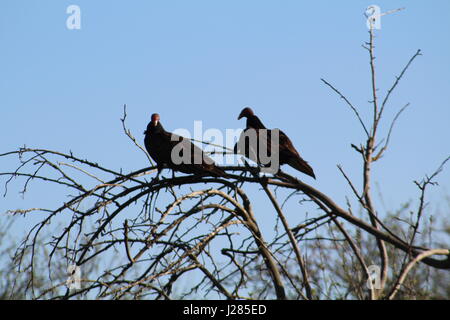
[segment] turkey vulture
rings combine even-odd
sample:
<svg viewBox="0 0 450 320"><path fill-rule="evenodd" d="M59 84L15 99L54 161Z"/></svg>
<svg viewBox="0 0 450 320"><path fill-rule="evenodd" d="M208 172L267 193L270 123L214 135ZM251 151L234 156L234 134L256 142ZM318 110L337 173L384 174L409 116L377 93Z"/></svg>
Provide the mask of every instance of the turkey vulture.
<svg viewBox="0 0 450 320"><path fill-rule="evenodd" d="M314 178L316 178L313 170L306 161L302 159L289 138L280 129L267 129L260 120L254 113L252 109L247 107L242 110L238 118L238 120L244 117L247 118L245 131L244 129L239 140L234 147L234 153L238 154L242 154L251 160L267 168L268 163L264 163L260 157L265 154L270 158L278 155L279 165L287 164L301 172L306 174ZM271 138L273 136L276 141L276 133L279 138L277 153L272 154L271 146L277 148ZM251 139L253 135L255 139ZM276 168L276 173L279 168ZM261 148L263 151L261 154Z"/></svg>
<svg viewBox="0 0 450 320"><path fill-rule="evenodd" d="M216 166L213 160L205 154L202 149L193 144L189 139L165 131L161 124L159 114L154 113L151 117L151 122L147 125L147 129L144 133L145 137L144 141L146 149L149 154L157 163L158 177L163 168L167 167L175 171L191 174L206 175L217 177L226 177L227 175L223 170Z"/></svg>

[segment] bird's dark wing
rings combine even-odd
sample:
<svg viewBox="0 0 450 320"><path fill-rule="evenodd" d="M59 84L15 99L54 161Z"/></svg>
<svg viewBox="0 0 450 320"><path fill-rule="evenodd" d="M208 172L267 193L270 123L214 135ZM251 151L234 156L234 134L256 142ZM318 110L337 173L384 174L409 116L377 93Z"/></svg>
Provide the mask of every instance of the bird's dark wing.
<svg viewBox="0 0 450 320"><path fill-rule="evenodd" d="M250 128L246 128L241 134L239 139L237 143L235 144L234 149L234 153L243 155L250 160L256 163L260 162L259 161L258 154L258 134L256 129Z"/></svg>
<svg viewBox="0 0 450 320"><path fill-rule="evenodd" d="M208 156L207 156L201 148L192 143L190 139L172 134L170 143L171 155L173 157L179 157L178 159L172 158L172 164L175 169L186 173L207 174L214 176L226 176L226 173L215 165L214 161Z"/></svg>
<svg viewBox="0 0 450 320"><path fill-rule="evenodd" d="M167 144L164 141L164 137L160 133L156 134L149 134L148 130L144 140L145 146L147 151L151 157L157 164L160 169L168 165L170 160L165 149Z"/></svg>
<svg viewBox="0 0 450 320"><path fill-rule="evenodd" d="M300 155L287 135L282 131L278 129L279 131L279 135L280 155L283 156L289 156L300 157Z"/></svg>
<svg viewBox="0 0 450 320"><path fill-rule="evenodd" d="M287 135L279 129L279 154L280 164L287 164L296 169L314 178L316 177L312 168L306 161L302 159L300 155Z"/></svg>

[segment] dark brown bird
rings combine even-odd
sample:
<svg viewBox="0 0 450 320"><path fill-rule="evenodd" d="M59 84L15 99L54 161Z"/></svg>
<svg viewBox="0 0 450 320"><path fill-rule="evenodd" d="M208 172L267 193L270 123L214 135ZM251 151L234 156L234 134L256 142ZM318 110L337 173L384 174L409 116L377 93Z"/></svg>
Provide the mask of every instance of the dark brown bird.
<svg viewBox="0 0 450 320"><path fill-rule="evenodd" d="M158 173L157 178L163 168L169 168L175 171L191 174L206 175L217 177L226 177L227 175L221 168L217 167L212 159L205 154L202 149L193 144L189 139L165 131L161 124L159 114L154 113L151 117L151 121L147 126L147 130L144 132L145 136L144 142L147 151L157 164Z"/></svg>
<svg viewBox="0 0 450 320"><path fill-rule="evenodd" d="M272 156L271 143L271 137L274 136L275 130L278 132L279 138L278 150L275 151L278 153L279 165L287 164L301 172L306 174L314 178L316 178L313 170L309 164L301 158L299 153L295 148L290 140L285 133L278 129L267 129L261 121L254 113L252 109L247 107L243 109L239 115L238 120L244 117L246 118L246 127L239 140L234 147L234 152L237 154L242 154L251 160L261 165L260 152L260 147L267 148L266 154L270 157ZM256 140L250 139L252 134L255 134ZM267 164L261 164L267 167Z"/></svg>

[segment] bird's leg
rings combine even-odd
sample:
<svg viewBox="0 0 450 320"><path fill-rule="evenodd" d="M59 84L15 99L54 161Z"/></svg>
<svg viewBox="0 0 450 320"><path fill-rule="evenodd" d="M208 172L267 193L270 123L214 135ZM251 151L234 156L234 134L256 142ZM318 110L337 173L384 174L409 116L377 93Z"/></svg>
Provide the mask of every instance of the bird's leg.
<svg viewBox="0 0 450 320"><path fill-rule="evenodd" d="M261 164L260 166L259 164L257 167L256 173L257 171L258 176L261 176L262 168Z"/></svg>
<svg viewBox="0 0 450 320"><path fill-rule="evenodd" d="M159 181L159 177L163 169L163 167L159 165L157 167L157 173L156 178L155 176L152 180L152 183L155 182Z"/></svg>
<svg viewBox="0 0 450 320"><path fill-rule="evenodd" d="M269 184L268 183L269 177L268 177L264 175L262 176L260 176L261 183L263 183L265 185Z"/></svg>

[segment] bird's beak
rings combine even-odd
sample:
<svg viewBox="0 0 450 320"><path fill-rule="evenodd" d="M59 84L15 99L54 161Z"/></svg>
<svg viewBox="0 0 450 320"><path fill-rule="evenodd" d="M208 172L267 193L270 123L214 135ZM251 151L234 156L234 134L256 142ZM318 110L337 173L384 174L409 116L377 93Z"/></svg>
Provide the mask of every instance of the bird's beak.
<svg viewBox="0 0 450 320"><path fill-rule="evenodd" d="M243 114L241 112L239 116L238 115L238 120L240 120L243 116Z"/></svg>

